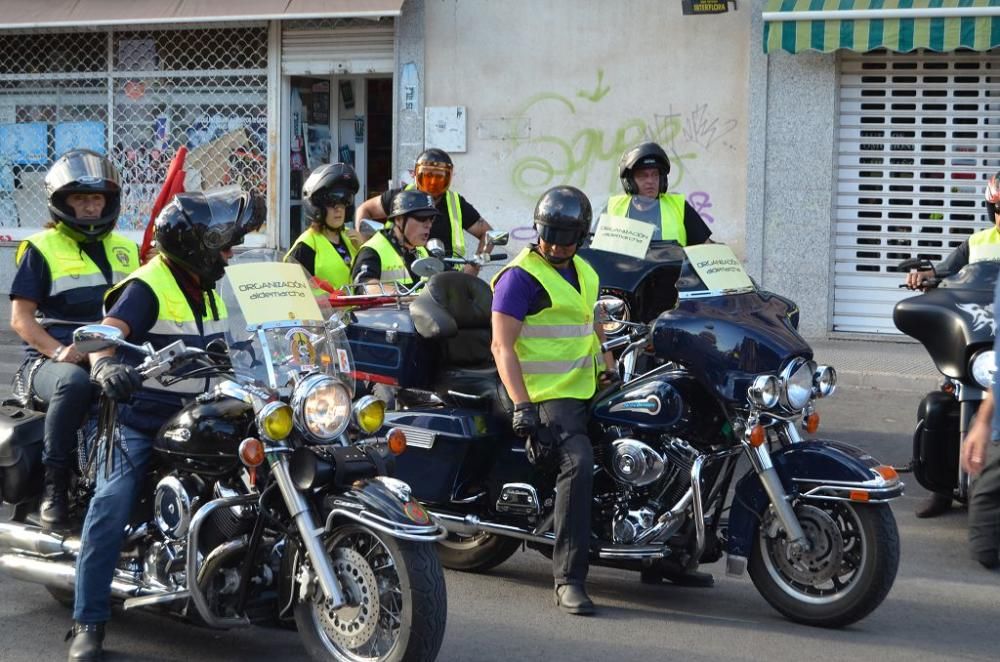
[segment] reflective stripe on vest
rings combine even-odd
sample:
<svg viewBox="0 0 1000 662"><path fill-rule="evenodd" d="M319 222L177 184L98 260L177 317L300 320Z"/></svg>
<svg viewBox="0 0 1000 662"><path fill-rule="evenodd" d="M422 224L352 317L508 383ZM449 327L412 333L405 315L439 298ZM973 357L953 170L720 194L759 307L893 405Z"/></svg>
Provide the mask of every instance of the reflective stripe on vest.
<svg viewBox="0 0 1000 662"><path fill-rule="evenodd" d="M501 274L510 268L519 267L535 278L549 296L551 305L535 314L526 316L520 333L514 345L530 400L537 403L559 398L588 399L592 397L597 387L596 374L600 344L594 328L593 308L598 296L599 280L595 271L580 257L574 255L573 262L580 286L579 292L552 266L531 249L525 249L491 281L494 287Z"/></svg>
<svg viewBox="0 0 1000 662"><path fill-rule="evenodd" d="M341 240L347 248L351 261L346 263L344 259L324 234L308 227L297 239L284 258L287 262L298 244L303 244L310 247L315 252L314 276L327 281L336 288L342 287L350 282L351 266L357 252L352 242L345 231L341 230L340 235Z"/></svg>
<svg viewBox="0 0 1000 662"><path fill-rule="evenodd" d="M379 256L381 267L381 275L378 282L387 283L393 283L398 282L404 285L409 285L413 283L413 279L402 257L383 232L376 232L363 246L374 250ZM429 254L424 247L416 247L417 257L425 257Z"/></svg>
<svg viewBox="0 0 1000 662"><path fill-rule="evenodd" d="M42 325L63 324L79 325L84 323L101 321L103 296L110 285L121 281L139 267L138 248L135 243L116 233L110 233L101 242L111 270L111 283L107 280L99 267L81 247L77 241L55 228L32 235L22 242L16 251L15 262L19 265L29 246L34 247L44 259L50 271L50 287L47 300L39 307L39 320Z"/></svg>
<svg viewBox="0 0 1000 662"><path fill-rule="evenodd" d="M465 232L462 223L462 215L459 195L453 191L449 190L445 192L446 205L449 217L451 233L451 242L452 254L464 257L466 253L465 236ZM405 190L416 190L416 185L411 183L405 187ZM455 268L462 268L458 264Z"/></svg>
<svg viewBox="0 0 1000 662"><path fill-rule="evenodd" d="M661 194L659 200L661 239L665 241L676 240L682 247L687 245L686 229L684 223L685 198L679 194ZM608 202L608 211L610 215L627 217L631 206L632 196L628 195L617 195L610 198Z"/></svg>
<svg viewBox="0 0 1000 662"><path fill-rule="evenodd" d="M977 232L969 238L969 263L984 261L1000 261L1000 231L995 227Z"/></svg>

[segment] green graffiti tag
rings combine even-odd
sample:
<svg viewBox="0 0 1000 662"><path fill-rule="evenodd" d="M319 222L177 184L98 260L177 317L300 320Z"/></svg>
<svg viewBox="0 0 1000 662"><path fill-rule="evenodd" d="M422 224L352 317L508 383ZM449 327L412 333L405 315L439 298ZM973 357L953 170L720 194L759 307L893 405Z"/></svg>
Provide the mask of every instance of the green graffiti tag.
<svg viewBox="0 0 1000 662"><path fill-rule="evenodd" d="M697 159L697 152L678 150L675 139L683 138L684 128L681 115L672 113L665 115L655 115L651 121L638 117L627 118L612 129L589 127L581 129L569 136L549 135L514 140L514 151L531 151L514 162L511 172L514 188L528 197L534 197L552 185L566 184L584 187L593 172L608 173L607 190L613 192L619 190L617 163L622 153L628 148L644 140L653 140L664 147L671 159L670 189L680 186L686 169L686 162ZM568 97L555 92L544 92L529 97L514 113L520 117L544 117L550 121L563 115L579 116L578 108ZM604 84L604 71L598 69L596 85L592 91L579 90L575 96L595 104L608 97L612 87ZM567 117L562 126L579 126L580 122Z"/></svg>

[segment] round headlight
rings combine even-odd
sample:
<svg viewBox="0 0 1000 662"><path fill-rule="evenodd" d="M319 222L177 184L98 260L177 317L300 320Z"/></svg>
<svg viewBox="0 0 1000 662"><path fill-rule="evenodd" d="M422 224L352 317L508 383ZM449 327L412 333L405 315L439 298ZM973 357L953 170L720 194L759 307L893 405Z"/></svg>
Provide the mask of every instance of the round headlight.
<svg viewBox="0 0 1000 662"><path fill-rule="evenodd" d="M598 300L596 306L598 309L598 320L601 324L606 335L611 336L621 333L627 326L623 323L631 320L631 313L628 304L621 298L611 295L603 295Z"/></svg>
<svg viewBox="0 0 1000 662"><path fill-rule="evenodd" d="M831 366L818 366L813 376L813 381L814 391L817 397L827 397L833 394L835 390L837 382L837 377L836 372Z"/></svg>
<svg viewBox="0 0 1000 662"><path fill-rule="evenodd" d="M810 402L813 392L813 371L814 365L802 359L797 359L790 362L781 373L782 391L782 404L791 411L800 411Z"/></svg>
<svg viewBox="0 0 1000 662"><path fill-rule="evenodd" d="M296 386L292 399L292 408L296 423L305 435L315 441L322 442L332 441L343 432L349 422L351 414L351 395L345 385L326 375L313 375L303 380Z"/></svg>
<svg viewBox="0 0 1000 662"><path fill-rule="evenodd" d="M291 408L287 404L277 401L266 404L257 414L256 421L258 429L262 435L273 441L281 441L288 437L293 427L293 416Z"/></svg>
<svg viewBox="0 0 1000 662"><path fill-rule="evenodd" d="M990 388L992 385L996 368L995 352L992 349L978 353L971 362L971 373L976 382L984 389Z"/></svg>
<svg viewBox="0 0 1000 662"><path fill-rule="evenodd" d="M779 381L774 375L759 375L754 380L748 392L748 395L753 405L763 409L771 409L778 403L779 397Z"/></svg>
<svg viewBox="0 0 1000 662"><path fill-rule="evenodd" d="M361 398L354 404L353 415L355 423L360 430L367 434L372 434L380 429L384 420L385 408L385 402L373 396L368 395Z"/></svg>

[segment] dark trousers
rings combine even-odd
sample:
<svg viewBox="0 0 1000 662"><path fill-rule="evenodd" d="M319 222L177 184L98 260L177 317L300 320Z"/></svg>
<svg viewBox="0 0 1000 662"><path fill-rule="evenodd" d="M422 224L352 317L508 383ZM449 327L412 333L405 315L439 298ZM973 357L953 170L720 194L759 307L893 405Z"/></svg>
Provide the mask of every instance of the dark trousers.
<svg viewBox="0 0 1000 662"><path fill-rule="evenodd" d="M77 434L89 410L92 392L89 375L86 369L76 364L47 360L34 373L31 387L35 396L47 403L44 425L44 442L43 461L45 465L66 469L72 468L74 464L73 452L77 445Z"/></svg>
<svg viewBox="0 0 1000 662"><path fill-rule="evenodd" d="M540 415L543 424L559 426L561 441L557 451L558 468L554 509L555 541L553 556L553 572L556 586L567 584L584 584L589 566L589 549L591 537L591 509L593 478L593 449L587 433L587 402L575 399L558 399L539 403Z"/></svg>
<svg viewBox="0 0 1000 662"><path fill-rule="evenodd" d="M997 560L1000 547L1000 444L990 443L987 449L987 460L982 472L973 484L968 508L969 514L969 529L970 551L973 558L982 561Z"/></svg>

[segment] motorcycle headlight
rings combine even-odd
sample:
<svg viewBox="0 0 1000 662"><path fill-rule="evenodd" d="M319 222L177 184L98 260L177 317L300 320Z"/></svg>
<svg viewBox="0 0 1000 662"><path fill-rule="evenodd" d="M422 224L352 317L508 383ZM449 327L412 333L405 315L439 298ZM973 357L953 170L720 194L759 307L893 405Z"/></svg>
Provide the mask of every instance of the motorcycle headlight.
<svg viewBox="0 0 1000 662"><path fill-rule="evenodd" d="M754 380L748 392L751 403L757 407L767 410L773 408L778 403L780 390L778 379L772 375L759 375Z"/></svg>
<svg viewBox="0 0 1000 662"><path fill-rule="evenodd" d="M351 395L346 386L334 379L326 375L319 374L310 376L300 382L296 387L292 397L292 406L295 422L299 428L308 438L318 442L329 442L342 434L351 419Z"/></svg>
<svg viewBox="0 0 1000 662"><path fill-rule="evenodd" d="M288 437L293 427L293 417L291 409L287 404L275 401L266 404L258 413L256 417L257 428L262 435L273 441L281 441Z"/></svg>
<svg viewBox="0 0 1000 662"><path fill-rule="evenodd" d="M611 336L621 333L627 326L623 323L631 321L631 312L627 303L621 298L611 295L602 295L598 300L596 307L600 308L598 320L601 324L606 335Z"/></svg>
<svg viewBox="0 0 1000 662"><path fill-rule="evenodd" d="M354 422L360 430L367 434L372 434L380 429L384 420L385 408L385 403L381 400L373 396L368 395L361 398L354 404L353 411Z"/></svg>
<svg viewBox="0 0 1000 662"><path fill-rule="evenodd" d="M818 366L813 376L813 382L814 392L817 397L827 397L833 394L836 388L837 380L836 370L829 366Z"/></svg>
<svg viewBox="0 0 1000 662"><path fill-rule="evenodd" d="M992 349L978 353L971 362L971 373L976 382L984 389L990 388L992 385L996 368L996 362L995 353Z"/></svg>
<svg viewBox="0 0 1000 662"><path fill-rule="evenodd" d="M789 363L781 373L781 401L783 406L792 411L800 411L810 402L813 392L813 375L815 365L800 358Z"/></svg>

